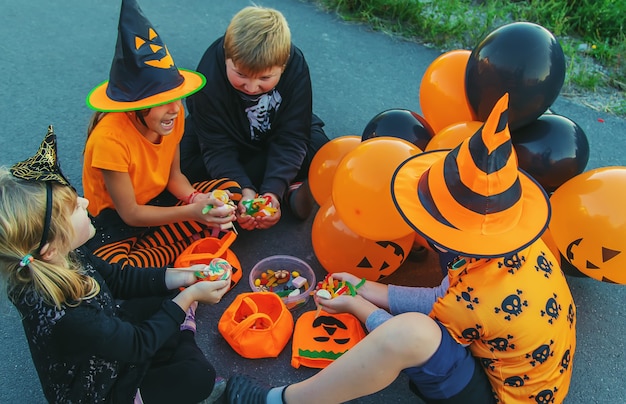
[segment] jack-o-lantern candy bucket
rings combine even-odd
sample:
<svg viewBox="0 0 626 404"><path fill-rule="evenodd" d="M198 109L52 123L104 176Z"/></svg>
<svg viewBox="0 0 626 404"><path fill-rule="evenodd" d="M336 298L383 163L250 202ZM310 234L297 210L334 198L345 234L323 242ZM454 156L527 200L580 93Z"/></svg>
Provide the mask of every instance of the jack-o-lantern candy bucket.
<svg viewBox="0 0 626 404"><path fill-rule="evenodd" d="M292 356L291 365L295 368L302 366L313 368L323 368L327 366L354 346L366 336L360 321L350 313L331 314L321 311L316 317L316 311L310 311L302 314L297 320L293 335Z"/></svg>
<svg viewBox="0 0 626 404"><path fill-rule="evenodd" d="M207 237L194 242L181 253L175 262L175 267L187 267L196 264L209 264L214 258L220 258L228 262L231 267L231 285L229 291L237 284L242 277L242 268L240 262L234 252L229 248L236 238L237 234L231 231L227 233L222 239Z"/></svg>

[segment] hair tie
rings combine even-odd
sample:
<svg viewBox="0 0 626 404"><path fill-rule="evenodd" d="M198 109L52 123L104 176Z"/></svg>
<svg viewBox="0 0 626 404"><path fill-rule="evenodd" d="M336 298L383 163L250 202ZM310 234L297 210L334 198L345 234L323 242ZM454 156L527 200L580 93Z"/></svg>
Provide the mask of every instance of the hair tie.
<svg viewBox="0 0 626 404"><path fill-rule="evenodd" d="M19 264L21 268L28 266L34 259L32 255L30 254L26 254L21 260Z"/></svg>

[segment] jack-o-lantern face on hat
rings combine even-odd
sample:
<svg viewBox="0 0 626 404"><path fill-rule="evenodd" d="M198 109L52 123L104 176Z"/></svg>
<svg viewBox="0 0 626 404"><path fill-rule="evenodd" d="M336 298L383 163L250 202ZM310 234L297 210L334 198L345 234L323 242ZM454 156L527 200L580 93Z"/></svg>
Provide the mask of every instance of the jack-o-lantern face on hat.
<svg viewBox="0 0 626 404"><path fill-rule="evenodd" d="M167 69L174 66L174 62L172 57L167 48L159 38L157 33L153 28L149 28L147 38L144 38L140 36L135 36L135 49L136 49L140 59L142 59L145 64L156 68Z"/></svg>
<svg viewBox="0 0 626 404"><path fill-rule="evenodd" d="M566 182L553 193L550 199L553 213L549 227L554 240L561 254L582 273L597 280L613 283L626 284L626 209L626 195L623 191L626 187L626 167L606 167L588 171L573 178Z"/></svg>
<svg viewBox="0 0 626 404"><path fill-rule="evenodd" d="M367 239L358 235L348 228L339 217L332 203L332 199L328 199L319 209L312 226L312 245L317 258L320 263L328 273L348 272L371 281L376 281L390 275L402 265L406 259L415 239L414 232L398 239L378 241Z"/></svg>
<svg viewBox="0 0 626 404"><path fill-rule="evenodd" d="M303 314L298 320L295 327L293 339L292 366L297 368L301 365L317 368L323 368L342 355L360 341L365 335L362 326L357 318L347 313L336 314L332 315L322 311L316 319L316 311L311 311Z"/></svg>
<svg viewBox="0 0 626 404"><path fill-rule="evenodd" d="M199 73L177 68L172 56L162 38L156 31L135 0L122 0L118 28L118 37L108 80L99 84L87 95L87 103L90 108L98 111L113 112L132 111L150 108L172 102L188 96L201 89L206 81L203 75Z"/></svg>

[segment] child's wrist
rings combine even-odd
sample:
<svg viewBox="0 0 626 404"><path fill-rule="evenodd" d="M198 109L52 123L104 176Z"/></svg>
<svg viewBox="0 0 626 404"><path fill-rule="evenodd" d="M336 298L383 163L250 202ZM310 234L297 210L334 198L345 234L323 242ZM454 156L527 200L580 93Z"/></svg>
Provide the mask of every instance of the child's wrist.
<svg viewBox="0 0 626 404"><path fill-rule="evenodd" d="M199 196L200 192L195 190L185 198L182 201L187 204L192 204L197 196L198 194Z"/></svg>

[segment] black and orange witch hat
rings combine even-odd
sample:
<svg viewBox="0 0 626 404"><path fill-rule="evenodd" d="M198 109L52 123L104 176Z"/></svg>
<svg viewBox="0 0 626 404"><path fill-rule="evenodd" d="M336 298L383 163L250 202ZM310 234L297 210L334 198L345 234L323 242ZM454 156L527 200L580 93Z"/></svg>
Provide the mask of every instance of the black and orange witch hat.
<svg viewBox="0 0 626 404"><path fill-rule="evenodd" d="M122 0L115 53L110 71L109 79L100 84L89 93L86 100L89 107L95 110L109 112L118 112L145 109L164 104L189 96L202 88L207 80L198 72L177 68L166 45L145 16L135 0Z"/></svg>
<svg viewBox="0 0 626 404"><path fill-rule="evenodd" d="M550 206L547 194L535 180L519 169L508 126L508 93L497 102L485 123L477 132L450 151L433 151L420 154L406 160L397 169L392 178L392 197L396 207L406 222L419 233L445 249L465 256L476 257L500 257L523 249L540 237L547 227L550 216Z"/></svg>

